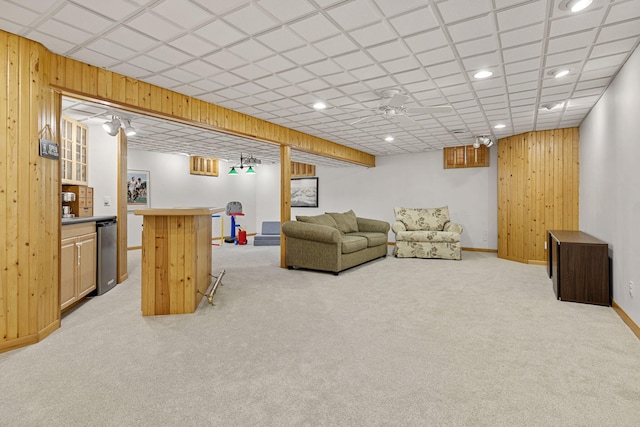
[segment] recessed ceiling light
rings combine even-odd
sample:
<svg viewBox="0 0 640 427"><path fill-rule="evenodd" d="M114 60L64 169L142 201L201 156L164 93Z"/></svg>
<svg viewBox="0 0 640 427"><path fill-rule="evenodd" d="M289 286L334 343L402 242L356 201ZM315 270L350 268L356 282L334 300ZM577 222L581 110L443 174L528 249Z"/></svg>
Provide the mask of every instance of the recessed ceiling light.
<svg viewBox="0 0 640 427"><path fill-rule="evenodd" d="M327 105L325 103L321 102L316 102L313 106L314 109L317 110L322 110L327 108Z"/></svg>
<svg viewBox="0 0 640 427"><path fill-rule="evenodd" d="M493 127L496 129L502 129L506 127L506 125L504 124L498 124Z"/></svg>
<svg viewBox="0 0 640 427"><path fill-rule="evenodd" d="M487 78L493 75L493 72L486 70L482 70L474 74L474 78L478 79L482 79Z"/></svg>
<svg viewBox="0 0 640 427"><path fill-rule="evenodd" d="M567 69L559 69L561 70L556 70L551 73L551 75L555 78L560 78L565 76L569 74L571 70Z"/></svg>
<svg viewBox="0 0 640 427"><path fill-rule="evenodd" d="M552 103L543 105L542 108L548 110L552 110L560 108L564 106L564 104L563 102L560 102L556 103Z"/></svg>
<svg viewBox="0 0 640 427"><path fill-rule="evenodd" d="M390 136L385 137L384 141L385 140L387 142L392 142L394 141L394 137L389 135Z"/></svg>
<svg viewBox="0 0 640 427"><path fill-rule="evenodd" d="M563 0L559 5L559 9L575 13L581 11L585 9L592 4L593 0Z"/></svg>

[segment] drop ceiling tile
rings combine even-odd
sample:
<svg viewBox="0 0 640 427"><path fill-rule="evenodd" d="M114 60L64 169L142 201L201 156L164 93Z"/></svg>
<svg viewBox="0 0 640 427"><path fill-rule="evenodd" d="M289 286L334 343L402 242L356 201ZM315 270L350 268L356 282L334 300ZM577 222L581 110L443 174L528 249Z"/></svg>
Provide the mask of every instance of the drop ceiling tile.
<svg viewBox="0 0 640 427"><path fill-rule="evenodd" d="M197 59L181 66L180 68L201 77L206 77L214 75L222 71L221 69L201 60Z"/></svg>
<svg viewBox="0 0 640 427"><path fill-rule="evenodd" d="M340 67L334 62L330 60L322 60L305 66L305 69L318 76L323 76L337 73L342 72L342 68Z"/></svg>
<svg viewBox="0 0 640 427"><path fill-rule="evenodd" d="M382 11L386 16L394 16L408 11L426 7L424 0L404 0L400 2L396 0L373 0L376 4Z"/></svg>
<svg viewBox="0 0 640 427"><path fill-rule="evenodd" d="M66 4L63 8L53 15L54 18L67 24L72 23L73 26L94 34L99 33L115 23L113 20L107 19L97 14L82 8L76 6L72 4Z"/></svg>
<svg viewBox="0 0 640 427"><path fill-rule="evenodd" d="M247 64L247 65L234 69L233 73L242 77L245 79L252 80L261 78L266 76L271 73L253 64Z"/></svg>
<svg viewBox="0 0 640 427"><path fill-rule="evenodd" d="M430 8L423 8L416 11L409 12L391 19L390 22L400 36L404 36L430 30L438 27L438 23L433 15Z"/></svg>
<svg viewBox="0 0 640 427"><path fill-rule="evenodd" d="M541 57L536 59L532 59L508 64L505 65L505 70L508 75L513 74L531 71L538 70L541 66Z"/></svg>
<svg viewBox="0 0 640 427"><path fill-rule="evenodd" d="M369 0L356 0L338 6L329 10L327 12L344 30L351 30L371 24L380 20L382 16L375 6L372 5Z"/></svg>
<svg viewBox="0 0 640 427"><path fill-rule="evenodd" d="M426 70L432 78L435 78L450 75L456 74L460 74L462 71L456 61L453 61L445 63L426 67Z"/></svg>
<svg viewBox="0 0 640 427"><path fill-rule="evenodd" d="M500 49L497 36L493 33L492 35L475 39L460 43L456 43L454 47L458 52L461 57L474 56L484 53L496 51Z"/></svg>
<svg viewBox="0 0 640 427"><path fill-rule="evenodd" d="M56 53L60 54L64 54L68 51L76 47L76 45L59 39L46 34L35 31L29 32L29 38L30 38L41 43L48 49ZM0 27L5 28L4 23L0 21Z"/></svg>
<svg viewBox="0 0 640 427"><path fill-rule="evenodd" d="M489 36L495 33L496 31L491 15L486 15L467 21L456 24L450 25L447 28L454 42L460 42Z"/></svg>
<svg viewBox="0 0 640 427"><path fill-rule="evenodd" d="M100 54L90 49L82 48L73 53L71 57L82 62L103 68L107 68L115 64L117 62L114 58Z"/></svg>
<svg viewBox="0 0 640 427"><path fill-rule="evenodd" d="M535 81L538 79L539 73L536 69L535 71L526 72L517 74L514 74L506 76L508 86L509 85L528 82Z"/></svg>
<svg viewBox="0 0 640 427"><path fill-rule="evenodd" d="M409 53L406 49L403 43L399 41L394 41L385 44L372 47L367 50L377 61L382 62L400 58L407 56Z"/></svg>
<svg viewBox="0 0 640 427"><path fill-rule="evenodd" d="M137 8L129 2L122 0L110 0L108 3L103 0L81 0L82 7L90 9L106 17L108 17L114 20L122 20L137 10ZM45 6L47 9L42 8L39 10L46 10L51 7L52 6ZM41 8L42 6L40 0L36 0ZM54 1L49 2L54 4Z"/></svg>
<svg viewBox="0 0 640 427"><path fill-rule="evenodd" d="M222 50L214 53L210 55L203 57L203 59L219 68L226 70L230 70L235 68L246 63L243 59L232 53L226 50Z"/></svg>
<svg viewBox="0 0 640 427"><path fill-rule="evenodd" d="M265 69L273 73L278 73L284 70L291 69L297 65L280 55L275 55L270 57L256 62L256 64Z"/></svg>
<svg viewBox="0 0 640 427"><path fill-rule="evenodd" d="M180 27L152 13L146 12L126 22L128 27L158 40L169 40L173 38L182 31Z"/></svg>
<svg viewBox="0 0 640 427"><path fill-rule="evenodd" d="M448 41L442 30L439 28L424 33L412 36L406 37L403 40L409 47L413 53L417 53L435 49L448 45Z"/></svg>
<svg viewBox="0 0 640 427"><path fill-rule="evenodd" d="M498 12L497 15L498 27L500 31L506 31L543 22L545 19L545 7L539 1L537 2L521 5L517 7L509 8Z"/></svg>
<svg viewBox="0 0 640 427"><path fill-rule="evenodd" d="M314 43L314 47L315 47L329 57L343 54L357 50L358 46L353 43L349 38L342 34Z"/></svg>
<svg viewBox="0 0 640 427"><path fill-rule="evenodd" d="M468 57L462 60L463 64L466 70L470 72L474 72L478 70L485 69L492 70L494 73L494 78L496 75L496 70L500 69L501 60L499 55L496 51L492 53L488 53L476 56L477 57Z"/></svg>
<svg viewBox="0 0 640 427"><path fill-rule="evenodd" d="M588 47L592 45L596 34L595 30L589 30L585 31L582 31L578 33L565 35L549 39L547 49L547 53L557 53L572 50L583 47Z"/></svg>
<svg viewBox="0 0 640 427"><path fill-rule="evenodd" d="M640 28L640 20L637 19L632 21L624 22L613 25L607 26L602 28L598 36L597 43L603 43L620 39L631 37L638 37L638 28Z"/></svg>
<svg viewBox="0 0 640 427"><path fill-rule="evenodd" d="M218 46L227 46L245 38L247 36L222 20L217 20L196 30L195 33L212 43Z"/></svg>
<svg viewBox="0 0 640 427"><path fill-rule="evenodd" d="M384 69L393 74L400 73L404 71L408 71L416 69L423 67L414 57L410 56L402 58L385 62L381 64Z"/></svg>
<svg viewBox="0 0 640 427"><path fill-rule="evenodd" d="M144 51L154 45L157 41L124 26L119 26L119 27L107 34L104 39L106 39L139 52Z"/></svg>
<svg viewBox="0 0 640 427"><path fill-rule="evenodd" d="M247 34L256 34L278 25L278 21L266 14L262 10L252 3L249 3L248 5L225 16L224 20L237 28L241 31Z"/></svg>
<svg viewBox="0 0 640 427"><path fill-rule="evenodd" d="M390 87L394 87L396 84L394 80L387 76L382 77L373 79L363 82L369 87L375 91L376 90L385 89Z"/></svg>
<svg viewBox="0 0 640 427"><path fill-rule="evenodd" d="M290 83L283 79L277 76L274 75L254 80L256 83L265 88L269 90L273 90L289 85Z"/></svg>
<svg viewBox="0 0 640 427"><path fill-rule="evenodd" d="M15 24L18 24L24 26L28 26L38 19L39 15L21 5L12 4L4 1L2 5L2 18Z"/></svg>
<svg viewBox="0 0 640 427"><path fill-rule="evenodd" d="M286 85L288 82L295 83L299 83L304 81L313 79L315 77L311 73L304 69L300 68L295 68L291 70L284 71L277 74L283 79L281 79Z"/></svg>
<svg viewBox="0 0 640 427"><path fill-rule="evenodd" d="M442 63L449 62L455 59L455 55L449 46L444 47L425 52L415 55L422 65L426 67L433 65ZM386 63L385 66L386 69Z"/></svg>
<svg viewBox="0 0 640 427"><path fill-rule="evenodd" d="M502 33L500 33L500 38L503 48L506 48L536 42L542 40L544 37L544 26L540 24L530 26Z"/></svg>
<svg viewBox="0 0 640 427"><path fill-rule="evenodd" d="M262 44L253 39L247 39L228 48L227 47L227 51L231 52L239 57L251 62L260 60L273 55L273 51L267 48Z"/></svg>
<svg viewBox="0 0 640 427"><path fill-rule="evenodd" d="M209 43L203 39L192 34L185 34L185 35L174 40L168 43L172 46L183 51L192 55L198 57L202 56L213 51L218 47Z"/></svg>
<svg viewBox="0 0 640 427"><path fill-rule="evenodd" d="M172 88L181 84L177 81L164 76L159 75L155 75L145 78L144 77L144 81L151 84L164 88Z"/></svg>
<svg viewBox="0 0 640 427"><path fill-rule="evenodd" d="M148 70L135 66L129 62L130 63L124 63L109 67L109 70L123 75L135 78L140 78L149 74Z"/></svg>
<svg viewBox="0 0 640 427"><path fill-rule="evenodd" d="M284 2L281 0L258 0L258 5L265 11L274 16L281 21L286 22L301 17L314 11L316 9L306 0L298 0L294 2Z"/></svg>
<svg viewBox="0 0 640 427"><path fill-rule="evenodd" d="M158 4L152 8L153 12L170 21L180 26L184 29L189 29L213 18L213 16L206 10L192 3L188 2L165 1Z"/></svg>
<svg viewBox="0 0 640 427"><path fill-rule="evenodd" d="M450 86L454 86L460 85L466 83L465 77L461 74L453 74L455 75L444 76L446 77L433 78L437 86L443 88Z"/></svg>
<svg viewBox="0 0 640 427"><path fill-rule="evenodd" d="M610 56L593 59L588 60L585 64L583 71L585 72L612 67L616 67L621 65L628 55L625 53L622 54L612 55Z"/></svg>
<svg viewBox="0 0 640 427"><path fill-rule="evenodd" d="M599 25L602 20L605 9L596 9L589 11L584 11L580 13L556 19L551 21L550 29L549 33L550 37L554 37L558 36L587 30L592 27Z"/></svg>
<svg viewBox="0 0 640 427"><path fill-rule="evenodd" d="M296 22L292 23L289 27L304 39L310 42L314 42L326 38L339 34L340 30L329 20L321 14L317 14Z"/></svg>
<svg viewBox="0 0 640 427"><path fill-rule="evenodd" d="M610 9L606 19L605 24L609 24L636 18L640 18L640 2L636 1L629 1L624 3L620 2L614 3Z"/></svg>
<svg viewBox="0 0 640 427"><path fill-rule="evenodd" d="M245 79L238 76L229 72L223 72L214 76L215 82L220 84L223 86L232 86L246 81Z"/></svg>
<svg viewBox="0 0 640 427"><path fill-rule="evenodd" d="M519 47L508 49L504 49L502 52L503 58L505 63L509 63L521 61L533 58L539 59L543 51L542 48L542 42L535 42L527 45L517 46Z"/></svg>
<svg viewBox="0 0 640 427"><path fill-rule="evenodd" d="M167 70L162 72L162 75L184 83L189 83L198 80L199 76L179 68L172 68L174 69Z"/></svg>
<svg viewBox="0 0 640 427"><path fill-rule="evenodd" d="M487 14L492 11L492 7L491 0L476 0L472 1L464 0L448 0L450 1L440 2L437 7L443 18L446 23L455 22L473 17Z"/></svg>
<svg viewBox="0 0 640 427"><path fill-rule="evenodd" d="M283 27L263 34L257 37L257 40L275 51L280 52L299 47L306 43L292 31Z"/></svg>
<svg viewBox="0 0 640 427"><path fill-rule="evenodd" d="M189 85L181 85L176 87L173 89L182 94L194 97L202 93L203 91L202 89Z"/></svg>
<svg viewBox="0 0 640 427"><path fill-rule="evenodd" d="M595 58L608 55L620 53L625 53L631 51L637 42L637 38L631 38L627 39L619 40L594 46L593 47L589 58Z"/></svg>
<svg viewBox="0 0 640 427"><path fill-rule="evenodd" d="M52 19L49 19L38 27L38 30L48 35L62 39L63 41L71 43L75 45L82 45L93 36L90 33L68 26Z"/></svg>
<svg viewBox="0 0 640 427"><path fill-rule="evenodd" d="M352 74L361 80L367 80L380 77L386 74L378 65L372 65L364 67L357 69L351 71Z"/></svg>
<svg viewBox="0 0 640 427"><path fill-rule="evenodd" d="M121 59L127 58L135 54L135 51L119 45L105 39L99 39L94 42L89 44L87 47L100 54L108 56L112 58Z"/></svg>
<svg viewBox="0 0 640 427"><path fill-rule="evenodd" d="M305 46L285 53L284 52L284 56L298 65L302 65L307 64L321 60L326 59L326 56L313 47L311 46Z"/></svg>
<svg viewBox="0 0 640 427"><path fill-rule="evenodd" d="M144 55L140 55L133 58L128 61L128 63L145 70L149 72L158 72L162 70L166 69L170 67L170 65L164 62L148 56Z"/></svg>
<svg viewBox="0 0 640 427"><path fill-rule="evenodd" d="M147 55L151 57L162 61L167 62L173 65L177 65L192 59L190 56L172 47L166 45L162 45L149 51Z"/></svg>
<svg viewBox="0 0 640 427"><path fill-rule="evenodd" d="M588 50L583 48L571 51L564 52L556 54L548 55L545 58L546 68L550 69L556 67L563 65L577 64L585 58L587 51Z"/></svg>
<svg viewBox="0 0 640 427"><path fill-rule="evenodd" d="M357 82L359 80L348 72L341 72L331 75L327 75L323 77L328 83L336 87L339 87Z"/></svg>
<svg viewBox="0 0 640 427"><path fill-rule="evenodd" d="M397 39L398 37L397 33L392 29L386 21L382 21L354 31L350 32L350 36L354 38L358 44L364 47L367 47L391 41Z"/></svg>

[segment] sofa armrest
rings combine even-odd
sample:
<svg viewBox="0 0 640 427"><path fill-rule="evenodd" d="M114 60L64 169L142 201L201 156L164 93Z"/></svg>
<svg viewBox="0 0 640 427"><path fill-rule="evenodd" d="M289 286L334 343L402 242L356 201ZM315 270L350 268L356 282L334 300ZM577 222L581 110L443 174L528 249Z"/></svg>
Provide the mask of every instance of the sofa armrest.
<svg viewBox="0 0 640 427"><path fill-rule="evenodd" d="M356 217L358 227L358 231L365 232L379 232L384 234L388 234L390 227L389 223L380 220Z"/></svg>
<svg viewBox="0 0 640 427"><path fill-rule="evenodd" d="M395 234L397 234L402 231L407 231L404 223L400 221L396 221L393 223L392 230Z"/></svg>
<svg viewBox="0 0 640 427"><path fill-rule="evenodd" d="M462 234L463 230L463 226L460 224L453 223L451 222L447 222L444 227L444 231L452 232L460 234Z"/></svg>
<svg viewBox="0 0 640 427"><path fill-rule="evenodd" d="M341 242L341 232L337 229L332 227L321 225L296 221L288 221L281 225L281 232L287 237L295 238L303 240L313 241L327 243L335 243L337 244Z"/></svg>

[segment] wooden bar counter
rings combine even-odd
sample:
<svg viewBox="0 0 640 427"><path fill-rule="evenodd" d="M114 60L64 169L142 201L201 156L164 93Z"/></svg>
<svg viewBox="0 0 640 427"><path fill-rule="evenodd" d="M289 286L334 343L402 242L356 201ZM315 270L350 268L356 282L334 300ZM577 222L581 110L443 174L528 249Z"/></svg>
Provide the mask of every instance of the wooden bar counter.
<svg viewBox="0 0 640 427"><path fill-rule="evenodd" d="M142 284L141 303L143 316L154 315L194 313L211 280L212 261L211 248L212 228L211 215L226 210L222 208L152 208L134 210L134 214L143 216L142 251L142 261L141 280Z"/></svg>

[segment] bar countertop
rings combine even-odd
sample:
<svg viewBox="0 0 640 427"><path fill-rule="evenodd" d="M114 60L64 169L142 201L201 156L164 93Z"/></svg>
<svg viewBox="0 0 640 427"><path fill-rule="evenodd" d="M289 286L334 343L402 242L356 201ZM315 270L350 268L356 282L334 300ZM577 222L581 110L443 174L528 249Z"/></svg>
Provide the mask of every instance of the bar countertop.
<svg viewBox="0 0 640 427"><path fill-rule="evenodd" d="M109 216L100 216L82 217L62 218L61 220L62 226L66 225L82 223L89 222L93 222L110 220L118 218L114 215Z"/></svg>
<svg viewBox="0 0 640 427"><path fill-rule="evenodd" d="M138 209L133 211L135 215L166 216L187 216L210 215L216 213L225 211L225 208L211 207L178 207L174 208L156 208Z"/></svg>

